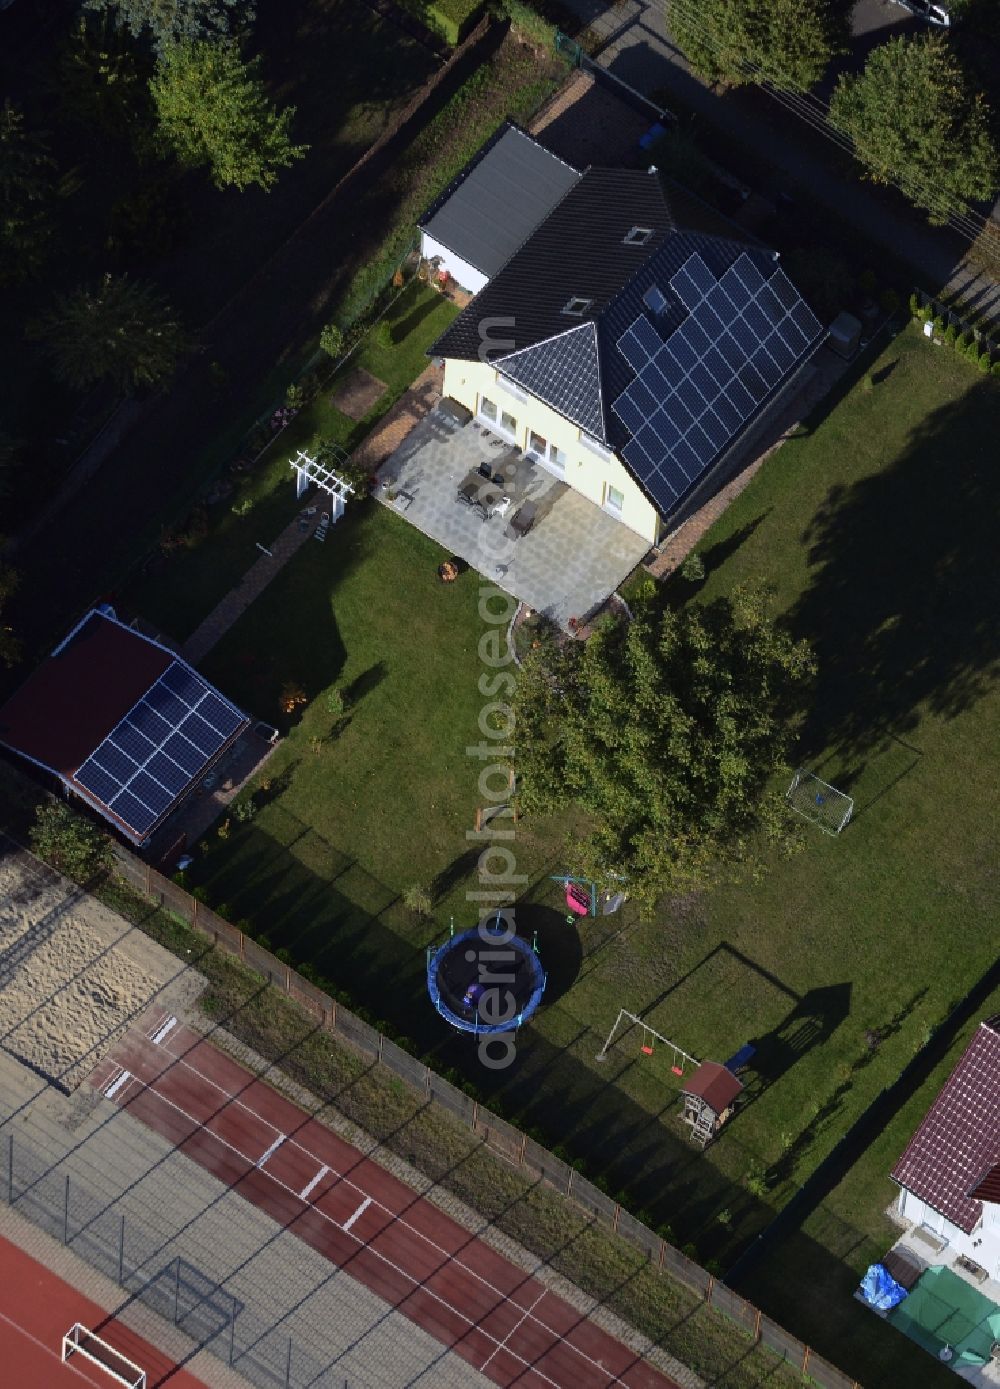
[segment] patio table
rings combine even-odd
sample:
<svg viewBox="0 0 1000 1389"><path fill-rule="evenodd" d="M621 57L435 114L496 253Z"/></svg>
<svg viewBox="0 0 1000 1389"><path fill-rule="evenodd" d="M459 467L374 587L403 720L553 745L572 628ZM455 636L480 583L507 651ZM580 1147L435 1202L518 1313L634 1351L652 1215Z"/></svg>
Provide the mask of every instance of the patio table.
<svg viewBox="0 0 1000 1389"><path fill-rule="evenodd" d="M504 503L505 495L503 487L485 479L481 474L474 470L469 473L457 487L457 499L482 511L485 519L492 515L498 510L505 510Z"/></svg>

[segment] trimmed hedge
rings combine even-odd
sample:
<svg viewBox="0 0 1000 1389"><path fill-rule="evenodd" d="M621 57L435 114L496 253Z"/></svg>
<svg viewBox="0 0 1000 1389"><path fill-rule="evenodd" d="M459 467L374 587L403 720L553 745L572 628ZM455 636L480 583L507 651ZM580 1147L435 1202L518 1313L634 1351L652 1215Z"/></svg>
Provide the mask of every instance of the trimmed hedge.
<svg viewBox="0 0 1000 1389"><path fill-rule="evenodd" d="M485 0L432 0L421 12L421 16L430 28L452 46L456 46L465 38L481 17L485 10Z"/></svg>

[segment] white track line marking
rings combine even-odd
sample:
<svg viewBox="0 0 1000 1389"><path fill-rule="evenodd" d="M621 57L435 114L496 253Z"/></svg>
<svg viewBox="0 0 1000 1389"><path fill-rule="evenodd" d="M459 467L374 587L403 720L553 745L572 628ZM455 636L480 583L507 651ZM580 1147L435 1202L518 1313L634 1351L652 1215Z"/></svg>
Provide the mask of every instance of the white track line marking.
<svg viewBox="0 0 1000 1389"><path fill-rule="evenodd" d="M329 1174L331 1169L325 1163L299 1194L300 1199L307 1202L312 1193L324 1177Z"/></svg>
<svg viewBox="0 0 1000 1389"><path fill-rule="evenodd" d="M259 1168L263 1168L267 1162L277 1151L285 1141L286 1136L280 1133L257 1161L256 1166Z"/></svg>
<svg viewBox="0 0 1000 1389"><path fill-rule="evenodd" d="M152 1037L151 1040L154 1045L158 1045L162 1044L171 1031L178 1025L178 1019L172 1015L165 1021Z"/></svg>
<svg viewBox="0 0 1000 1389"><path fill-rule="evenodd" d="M412 1274L398 1265L353 1233L347 1232L359 1249L364 1249L377 1260L400 1275L413 1285L413 1291L420 1290L429 1295L444 1308L453 1313L468 1326L469 1331L478 1330L490 1341L497 1342L497 1338L484 1330L466 1313L426 1286L426 1280ZM195 1124L223 1147L234 1153L245 1161L250 1160L240 1149L204 1126L180 1106L148 1085L144 1088L158 1100ZM526 1368L557 1389L563 1389L557 1382L508 1347L508 1352ZM343 1227L313 1204L309 1208L337 1230L343 1233ZM296 1194L278 1178L268 1172L267 1177L276 1185L292 1194ZM544 1329L558 1342L562 1339L558 1332L540 1323ZM577 1351L582 1358L606 1373L599 1365L583 1352ZM396 1310L405 1316L403 1308L406 1297L396 1304ZM494 1289L501 1301L509 1300L498 1289ZM477 1279L489 1288L484 1279ZM578 1349L567 1342L571 1350Z"/></svg>
<svg viewBox="0 0 1000 1389"><path fill-rule="evenodd" d="M346 1222L343 1223L342 1227L345 1232L350 1231L353 1226L360 1217L372 1203L372 1197L366 1196Z"/></svg>
<svg viewBox="0 0 1000 1389"><path fill-rule="evenodd" d="M104 1088L103 1093L106 1098L113 1099L118 1093L133 1077L129 1071L122 1069L108 1085Z"/></svg>
<svg viewBox="0 0 1000 1389"><path fill-rule="evenodd" d="M465 1273L468 1278L497 1296L499 1301L511 1301L510 1297L480 1274L462 1262L458 1255L449 1251L409 1223L400 1215L396 1213L377 1199L373 1197L373 1203L387 1214L392 1222L400 1226L442 1257L443 1262ZM195 1065L185 1059L184 1054L176 1057L176 1064L182 1066L224 1096L228 1105L240 1109L253 1116L264 1126L273 1127L265 1117L251 1105L229 1093L216 1081L204 1073ZM558 1342L562 1342L576 1355L606 1376L612 1374L603 1365L573 1343L565 1339L562 1334L539 1317L532 1314L529 1318ZM368 1251L390 1267L400 1273L416 1286L420 1286L420 1280L394 1264L370 1245L367 1245ZM482 1330L463 1312L437 1295L432 1293L436 1299L469 1323L471 1329L479 1329L489 1339L495 1341L497 1338ZM153 1094L180 1114L196 1123L194 1116L189 1114L173 1101L153 1090ZM344 1185L356 1191L362 1199L367 1193L350 1178L331 1169ZM249 1160L240 1150L210 1130L206 1130L223 1145L245 1160ZM289 1137L289 1144L304 1154L313 1158L319 1164L320 1159L296 1140ZM338 1229L343 1229L338 1223L314 1206L314 1210ZM555 1383L536 1366L530 1365L533 1372L548 1380L549 1383ZM272 1174L268 1173L269 1178L287 1190L298 1195ZM630 1369L646 1363L632 1352L635 1357ZM588 1318L578 1313L580 1325L592 1325ZM611 1375L611 1382L622 1384L628 1383L619 1376ZM248 1072L250 1079L266 1086L266 1081ZM524 1364L529 1364L508 1346L508 1351ZM366 1243L352 1233L351 1238L355 1239L360 1247ZM153 1088L145 1082L139 1081L145 1089ZM199 1036L195 1036L196 1043L206 1041ZM175 1034L176 1040L180 1042L182 1034ZM526 1273L525 1280L532 1276ZM419 1199L416 1192L413 1199ZM470 1233L469 1239L474 1238Z"/></svg>
<svg viewBox="0 0 1000 1389"><path fill-rule="evenodd" d="M4 1321L19 1334L56 1360L62 1363L65 1368L93 1386L98 1381L80 1367L68 1362L61 1362L61 1355L54 1348L35 1336L18 1323L4 1313L0 1311L0 1320Z"/></svg>
<svg viewBox="0 0 1000 1389"><path fill-rule="evenodd" d="M498 1342L494 1349L480 1367L480 1373L484 1372L487 1366L500 1350L506 1347L507 1342L519 1329L525 1320L531 1316L537 1306L548 1293L547 1288L539 1296L530 1308L526 1310L504 1338L502 1342Z"/></svg>

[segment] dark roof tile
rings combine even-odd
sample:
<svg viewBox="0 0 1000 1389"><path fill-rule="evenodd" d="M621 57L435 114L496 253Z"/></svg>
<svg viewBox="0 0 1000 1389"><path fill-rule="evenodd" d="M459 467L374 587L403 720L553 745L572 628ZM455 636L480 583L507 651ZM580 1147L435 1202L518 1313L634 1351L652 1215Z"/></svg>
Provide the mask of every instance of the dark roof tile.
<svg viewBox="0 0 1000 1389"><path fill-rule="evenodd" d="M982 1215L981 1199L973 1194L980 1183L1000 1164L1000 1016L982 1022L964 1053L892 1171L892 1178L964 1231L971 1234Z"/></svg>

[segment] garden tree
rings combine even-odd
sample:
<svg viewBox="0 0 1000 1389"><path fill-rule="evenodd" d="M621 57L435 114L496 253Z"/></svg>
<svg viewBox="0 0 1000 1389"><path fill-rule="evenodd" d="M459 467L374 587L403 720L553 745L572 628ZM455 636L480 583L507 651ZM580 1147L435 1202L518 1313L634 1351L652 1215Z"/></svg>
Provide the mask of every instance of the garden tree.
<svg viewBox="0 0 1000 1389"><path fill-rule="evenodd" d="M525 813L556 813L575 801L589 816L589 831L567 846L571 870L600 882L621 874L642 909L650 911L661 892L686 890L709 881L729 864L754 862L765 842L795 843L783 801L766 786L770 775L786 764L814 667L811 651L769 621L762 592L745 588L733 596L599 628L586 643L568 641L553 649L527 653L514 695L517 798Z"/></svg>
<svg viewBox="0 0 1000 1389"><path fill-rule="evenodd" d="M668 23L670 31L696 73L709 80L735 84L766 80L780 87L807 90L820 80L834 54L845 47L844 20L835 16L829 0L668 0Z"/></svg>
<svg viewBox="0 0 1000 1389"><path fill-rule="evenodd" d="M0 111L0 284L20 282L36 272L44 258L51 231L50 216L51 201L55 192L55 165L43 136L26 128L23 114L8 98Z"/></svg>
<svg viewBox="0 0 1000 1389"><path fill-rule="evenodd" d="M161 57L150 87L162 137L184 166L208 165L216 187L234 186L242 191L252 184L268 190L277 180L277 170L304 156L308 146L292 144L288 133L295 110L294 106L279 112L269 101L259 74L260 59L244 63L234 42L186 41L172 46Z"/></svg>
<svg viewBox="0 0 1000 1389"><path fill-rule="evenodd" d="M147 84L151 63L115 25L108 16L82 13L61 49L57 74L57 98L71 116L93 133L95 128L107 137L127 140L141 159L146 160L152 153L152 119Z"/></svg>
<svg viewBox="0 0 1000 1389"><path fill-rule="evenodd" d="M861 75L841 75L830 104L830 121L853 139L855 154L875 181L897 184L916 205L930 212L930 221L941 224L957 205L994 196L1000 171L997 152L990 128L990 113L984 97L971 86L946 40L938 34L912 39L896 38L881 45L872 52Z"/></svg>
<svg viewBox="0 0 1000 1389"><path fill-rule="evenodd" d="M90 822L60 802L48 802L37 807L35 823L30 832L30 843L34 852L59 871L79 882L86 882L110 868L113 860L109 839Z"/></svg>
<svg viewBox="0 0 1000 1389"><path fill-rule="evenodd" d="M96 287L82 286L57 299L54 310L31 326L31 335L42 340L57 376L75 389L84 389L101 381L110 381L120 390L131 393L136 387L157 385L171 374L188 341L172 311L150 286L108 273Z"/></svg>
<svg viewBox="0 0 1000 1389"><path fill-rule="evenodd" d="M136 37L148 35L160 55L176 42L224 37L241 24L252 22L255 10L250 0L86 0L84 9L112 15L116 22Z"/></svg>
<svg viewBox="0 0 1000 1389"><path fill-rule="evenodd" d="M4 609L18 582L18 575L13 569L0 565L0 661L9 668L16 664L21 654L21 646L12 629L4 620Z"/></svg>

